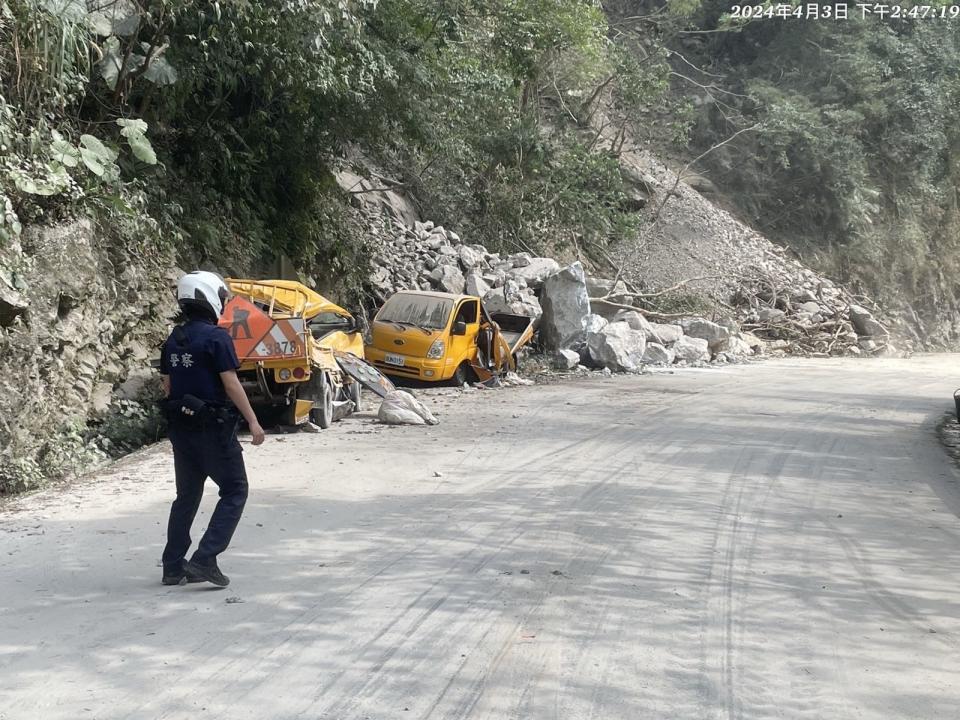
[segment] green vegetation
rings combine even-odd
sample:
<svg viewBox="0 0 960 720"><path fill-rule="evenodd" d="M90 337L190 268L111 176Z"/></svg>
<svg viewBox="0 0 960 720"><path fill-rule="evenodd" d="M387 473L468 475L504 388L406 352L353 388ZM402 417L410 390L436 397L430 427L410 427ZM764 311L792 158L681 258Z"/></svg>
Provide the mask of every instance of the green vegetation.
<svg viewBox="0 0 960 720"><path fill-rule="evenodd" d="M415 192L430 217L462 228L478 241L505 247L602 243L634 230L635 215L624 206L624 189L617 162L588 128L599 88L615 87L623 106L637 109L660 102L667 86L663 61L640 66L609 37L605 15L589 0L270 0L258 3L169 0L0 0L0 203L5 210L0 238L16 234L21 224L92 211L135 213L148 220L188 258L238 270L283 251L307 272L340 269L362 273L363 241L351 227L352 211L331 177L345 153L358 149Z"/></svg>
<svg viewBox="0 0 960 720"><path fill-rule="evenodd" d="M676 87L703 99L690 154L696 156L747 127L756 127L707 155L704 164L716 184L726 189L727 197L750 224L771 237L792 245L808 260L894 305L908 299L929 319L941 311L955 311L954 278L960 270L960 233L956 193L960 152L960 31L951 20L881 20L876 17L835 21L761 19L735 25L724 15L730 5L710 0L693 14L689 28L703 31L685 44L684 57L706 73L687 64L681 72L706 88L679 79Z"/></svg>
<svg viewBox="0 0 960 720"><path fill-rule="evenodd" d="M391 181L411 190L427 216L490 246L511 249L590 248L636 232L639 217L625 190L616 154L626 145L648 144L675 158L705 157L698 163L748 222L845 279L886 298L919 298L920 307L955 303L950 279L959 270L957 202L960 45L956 22L909 20L730 20L728 3L717 0L661 2L566 0L268 0L264 2L193 2L186 0L0 0L0 241L10 240L24 223L50 221L81 212L110 213L138 240L163 237L189 262L209 261L236 272L283 252L308 274L341 276L355 289L364 273L364 239L353 209L332 176L346 157L370 157Z"/></svg>

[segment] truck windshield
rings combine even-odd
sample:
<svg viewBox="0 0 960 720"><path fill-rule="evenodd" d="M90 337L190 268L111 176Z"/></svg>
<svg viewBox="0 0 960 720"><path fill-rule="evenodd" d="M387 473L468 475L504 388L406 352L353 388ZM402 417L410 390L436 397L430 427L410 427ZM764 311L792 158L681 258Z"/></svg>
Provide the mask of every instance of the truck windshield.
<svg viewBox="0 0 960 720"><path fill-rule="evenodd" d="M429 329L441 329L445 328L453 306L453 300L426 296L397 294L390 298L381 309L376 317L376 321L410 324Z"/></svg>

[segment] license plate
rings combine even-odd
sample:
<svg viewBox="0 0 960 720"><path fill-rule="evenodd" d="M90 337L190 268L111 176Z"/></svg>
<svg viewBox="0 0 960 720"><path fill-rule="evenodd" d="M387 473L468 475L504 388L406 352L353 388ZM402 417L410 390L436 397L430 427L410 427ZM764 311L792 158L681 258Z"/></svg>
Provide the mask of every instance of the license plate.
<svg viewBox="0 0 960 720"><path fill-rule="evenodd" d="M405 366L405 360L404 356L400 355L386 353L385 356L385 362L388 364L398 366Z"/></svg>

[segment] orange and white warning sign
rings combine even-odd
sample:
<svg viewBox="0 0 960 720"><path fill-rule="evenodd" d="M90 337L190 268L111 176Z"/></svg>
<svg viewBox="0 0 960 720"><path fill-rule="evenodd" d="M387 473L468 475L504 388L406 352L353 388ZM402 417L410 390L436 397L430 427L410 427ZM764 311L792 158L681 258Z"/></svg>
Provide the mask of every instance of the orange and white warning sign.
<svg viewBox="0 0 960 720"><path fill-rule="evenodd" d="M279 359L301 356L307 354L304 345L305 321L301 318L272 320L266 313L245 297L235 296L227 302L219 324L228 331L233 341L237 355L241 361Z"/></svg>

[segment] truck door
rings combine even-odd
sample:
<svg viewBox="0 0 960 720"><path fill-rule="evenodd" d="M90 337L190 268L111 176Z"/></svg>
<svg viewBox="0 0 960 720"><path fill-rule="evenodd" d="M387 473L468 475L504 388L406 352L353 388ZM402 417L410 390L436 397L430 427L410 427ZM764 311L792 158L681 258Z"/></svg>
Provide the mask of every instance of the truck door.
<svg viewBox="0 0 960 720"><path fill-rule="evenodd" d="M477 337L479 330L479 301L474 299L466 299L461 302L456 310L451 328L450 341L450 346L447 357L454 362L451 372L465 360L471 363L475 362L477 350ZM465 334L459 335L454 333L459 323L463 323Z"/></svg>

